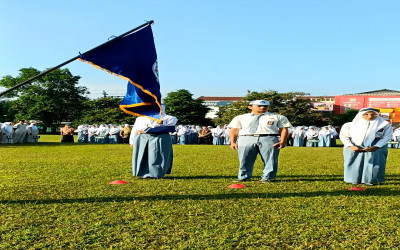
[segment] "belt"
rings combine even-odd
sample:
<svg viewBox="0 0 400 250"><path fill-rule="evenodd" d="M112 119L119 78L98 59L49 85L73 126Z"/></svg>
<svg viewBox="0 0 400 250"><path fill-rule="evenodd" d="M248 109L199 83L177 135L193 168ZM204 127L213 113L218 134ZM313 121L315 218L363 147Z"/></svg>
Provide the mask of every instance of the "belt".
<svg viewBox="0 0 400 250"><path fill-rule="evenodd" d="M274 136L280 136L280 134L255 134L251 135L240 135L243 136L248 136L259 137Z"/></svg>

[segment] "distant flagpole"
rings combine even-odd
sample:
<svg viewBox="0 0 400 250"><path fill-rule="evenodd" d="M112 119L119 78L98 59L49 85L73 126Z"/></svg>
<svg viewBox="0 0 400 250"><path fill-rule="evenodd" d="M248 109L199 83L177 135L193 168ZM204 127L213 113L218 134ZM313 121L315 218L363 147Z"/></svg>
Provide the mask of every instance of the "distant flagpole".
<svg viewBox="0 0 400 250"><path fill-rule="evenodd" d="M6 90L0 93L0 97L4 96L4 95L17 89L25 85L30 83L38 78L43 76L73 61L74 61L82 56L80 55L77 56L66 61L60 64L41 73L21 83L17 84L17 85ZM82 54L84 54L90 52L104 46L105 45L113 42L127 35L154 23L153 19L137 27L118 36Z"/></svg>

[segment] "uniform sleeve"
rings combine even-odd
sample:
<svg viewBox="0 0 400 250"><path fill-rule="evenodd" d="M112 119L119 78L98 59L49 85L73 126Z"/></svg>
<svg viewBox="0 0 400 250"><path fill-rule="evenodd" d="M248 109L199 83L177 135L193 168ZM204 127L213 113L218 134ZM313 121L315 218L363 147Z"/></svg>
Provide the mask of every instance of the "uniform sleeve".
<svg viewBox="0 0 400 250"><path fill-rule="evenodd" d="M284 128L288 127L286 128L292 127L291 123L289 122L288 118L282 115L279 115L278 120L278 122L277 127L280 128Z"/></svg>
<svg viewBox="0 0 400 250"><path fill-rule="evenodd" d="M348 147L350 146L354 146L350 139L350 123L345 123L342 127L340 131L339 137L342 142L344 146Z"/></svg>
<svg viewBox="0 0 400 250"><path fill-rule="evenodd" d="M176 124L178 120L175 116L168 116L170 115L166 116L164 120L163 121L163 125L168 126L172 126L176 125Z"/></svg>
<svg viewBox="0 0 400 250"><path fill-rule="evenodd" d="M241 129L242 128L240 120L238 116L234 117L233 119L228 126L228 128L237 128Z"/></svg>
<svg viewBox="0 0 400 250"><path fill-rule="evenodd" d="M390 124L388 124L382 129L384 129L382 138L373 146L375 146L380 148L387 144L391 139L393 134L393 130Z"/></svg>

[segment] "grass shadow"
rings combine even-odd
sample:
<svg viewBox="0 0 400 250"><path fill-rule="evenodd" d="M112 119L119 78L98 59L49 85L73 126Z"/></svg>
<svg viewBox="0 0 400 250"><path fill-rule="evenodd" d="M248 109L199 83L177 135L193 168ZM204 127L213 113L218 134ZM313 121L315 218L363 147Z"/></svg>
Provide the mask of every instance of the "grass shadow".
<svg viewBox="0 0 400 250"><path fill-rule="evenodd" d="M346 190L328 191L305 192L293 193L271 193L267 192L251 193L240 193L233 191L236 193L222 194L209 194L205 195L199 194L177 195L165 195L143 196L110 197L101 197L69 199L60 199L26 200L4 200L0 201L0 204L8 205L13 204L31 204L29 203L38 204L64 204L79 203L116 202L139 201L165 201L198 200L225 200L248 199L277 199L298 197L302 198L325 197L347 196L350 197L373 197L396 196L400 196L400 192L395 192L387 188L374 188L363 192L351 191Z"/></svg>
<svg viewBox="0 0 400 250"><path fill-rule="evenodd" d="M237 176L221 176L203 175L200 175L196 176L167 176L162 178L165 179L170 179L175 180L173 179L180 180L184 180L201 179L237 179Z"/></svg>

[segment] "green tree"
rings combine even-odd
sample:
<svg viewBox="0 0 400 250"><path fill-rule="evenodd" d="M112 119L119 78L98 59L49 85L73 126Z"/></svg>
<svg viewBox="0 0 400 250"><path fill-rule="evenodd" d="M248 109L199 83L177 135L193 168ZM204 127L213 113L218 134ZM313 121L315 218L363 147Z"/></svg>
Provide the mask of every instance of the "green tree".
<svg viewBox="0 0 400 250"><path fill-rule="evenodd" d="M92 100L85 101L85 109L83 113L82 119L73 124L75 126L81 124L99 124L103 123L110 124L133 124L136 118L137 117L127 114L118 107L122 100L122 98L110 97L106 95L104 97Z"/></svg>
<svg viewBox="0 0 400 250"><path fill-rule="evenodd" d="M9 100L0 100L0 122L4 122L11 121L13 120L17 111L14 109L15 105L13 105L13 101Z"/></svg>
<svg viewBox="0 0 400 250"><path fill-rule="evenodd" d="M293 126L304 125L313 125L320 126L327 123L327 122L323 120L322 114L314 112L310 109L313 107L309 99L303 97L309 94L302 92L279 93L273 89L268 91L260 92L248 91L247 95L242 99L244 100L221 108L217 114L218 118L214 119L215 124L227 124L237 115L248 113L248 103L252 100L268 100L271 104L268 111L283 115L287 117Z"/></svg>
<svg viewBox="0 0 400 250"><path fill-rule="evenodd" d="M205 118L205 116L209 110L204 104L203 100L197 99L193 99L193 95L189 91L184 89L181 89L174 92L169 92L163 101L166 106L166 113L170 115L177 116L179 124L192 125L210 125L212 120Z"/></svg>
<svg viewBox="0 0 400 250"><path fill-rule="evenodd" d="M67 69L57 69L37 79L33 82L18 89L7 96L17 98L13 102L13 107L16 111L14 120L22 119L29 120L42 120L44 129L58 123L65 121L72 121L80 119L84 103L88 98L84 95L89 94L86 87L78 86L80 76L75 76ZM31 68L23 68L17 77L5 76L0 80L0 85L8 88L33 77L40 73L37 69Z"/></svg>
<svg viewBox="0 0 400 250"><path fill-rule="evenodd" d="M332 121L332 125L335 126L341 126L345 123L347 122L351 122L357 114L360 111L353 109L348 109L342 114L338 114L333 116Z"/></svg>

